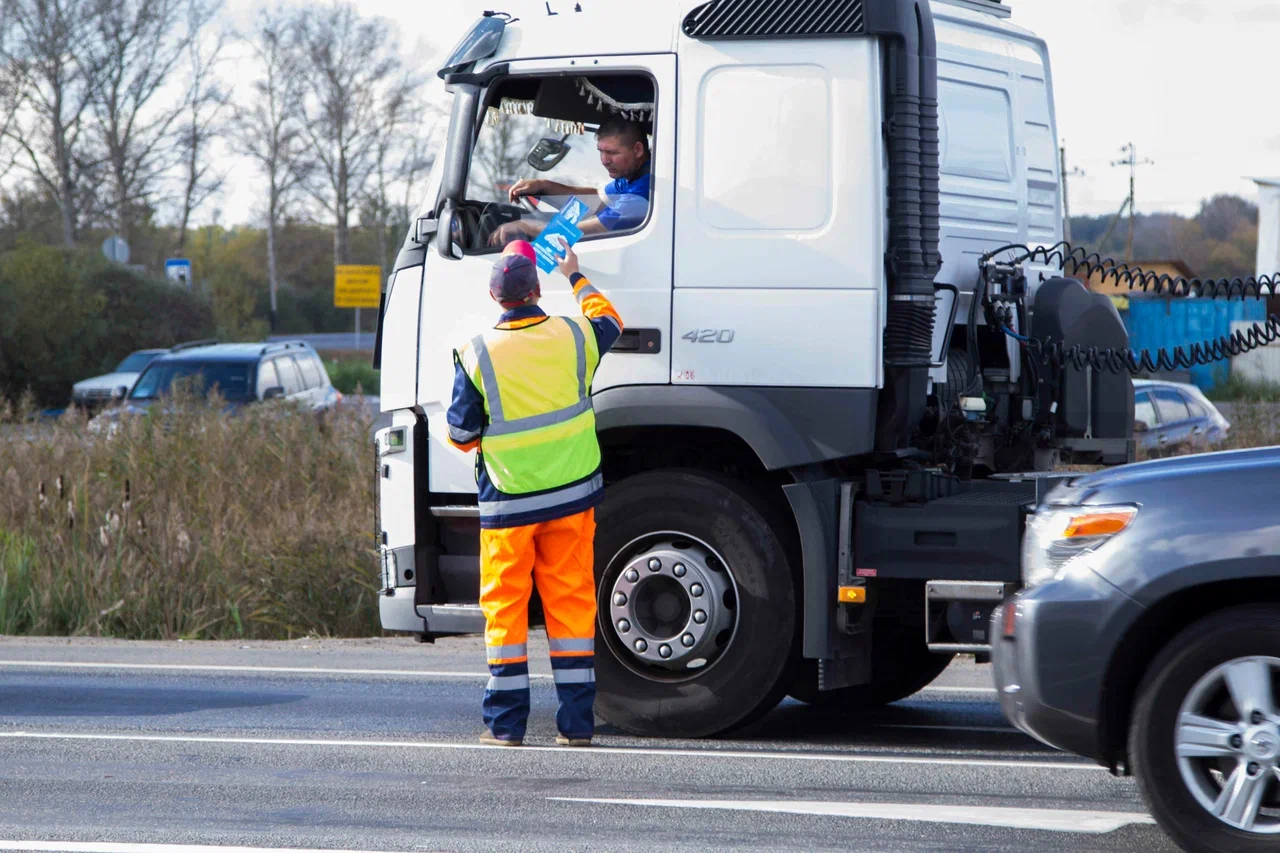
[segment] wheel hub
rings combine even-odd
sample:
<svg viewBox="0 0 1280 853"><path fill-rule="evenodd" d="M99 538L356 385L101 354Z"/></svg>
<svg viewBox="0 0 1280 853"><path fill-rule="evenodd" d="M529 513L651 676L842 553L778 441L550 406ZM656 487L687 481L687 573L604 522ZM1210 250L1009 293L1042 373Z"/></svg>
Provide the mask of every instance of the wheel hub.
<svg viewBox="0 0 1280 853"><path fill-rule="evenodd" d="M1268 811L1280 784L1280 722L1273 684L1274 673L1280 668L1280 658L1248 657L1231 660L1202 675L1190 689L1180 708L1174 744L1179 772L1186 787L1199 804L1215 818L1239 830L1262 835L1280 835L1280 819Z"/></svg>
<svg viewBox="0 0 1280 853"><path fill-rule="evenodd" d="M735 623L736 593L728 567L710 547L693 538L678 534L661 534L651 538L632 555L612 585L609 603L609 626L621 647L638 663L678 672L702 668L717 657Z"/></svg>

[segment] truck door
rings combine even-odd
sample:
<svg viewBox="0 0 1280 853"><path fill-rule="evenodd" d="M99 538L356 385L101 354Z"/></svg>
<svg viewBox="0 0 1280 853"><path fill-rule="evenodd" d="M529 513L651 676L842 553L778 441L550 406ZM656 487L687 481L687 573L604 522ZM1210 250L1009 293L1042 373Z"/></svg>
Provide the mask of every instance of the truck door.
<svg viewBox="0 0 1280 853"><path fill-rule="evenodd" d="M651 193L645 219L612 231L584 237L576 247L583 273L614 302L628 330L619 346L603 360L594 382L593 391L624 384L664 384L669 381L672 256L674 209L675 56L662 55L585 57L509 62L509 73L490 82L480 98L479 114L469 118L474 126L465 193L456 202L454 258L444 257L434 245L426 253L419 325L417 401L427 416L429 427L429 486L431 493L475 493L474 459L449 446L446 417L454 379L453 350L497 321L501 311L488 294L489 275L502 247L491 243L496 227L516 219L537 223L538 217L549 218L565 201L563 194L537 199L538 214L508 201L507 188L519 178L543 179L578 187L602 187L610 180L596 153L595 126L612 115L610 103L625 105L633 115L646 109L613 96L640 97L652 93ZM543 308L551 315L579 313L568 284L559 273L541 274ZM528 165L530 149L543 137L566 142L569 152L543 172ZM581 199L594 207L604 203L598 195ZM582 118L589 102L597 123Z"/></svg>

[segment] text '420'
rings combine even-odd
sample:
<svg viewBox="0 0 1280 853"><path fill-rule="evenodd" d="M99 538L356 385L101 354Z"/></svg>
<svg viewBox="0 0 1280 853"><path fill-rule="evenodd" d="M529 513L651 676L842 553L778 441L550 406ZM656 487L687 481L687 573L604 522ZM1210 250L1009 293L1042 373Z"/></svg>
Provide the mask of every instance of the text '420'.
<svg viewBox="0 0 1280 853"><path fill-rule="evenodd" d="M733 341L735 333L733 329L696 329L682 335L682 339L695 343L718 343L727 344Z"/></svg>

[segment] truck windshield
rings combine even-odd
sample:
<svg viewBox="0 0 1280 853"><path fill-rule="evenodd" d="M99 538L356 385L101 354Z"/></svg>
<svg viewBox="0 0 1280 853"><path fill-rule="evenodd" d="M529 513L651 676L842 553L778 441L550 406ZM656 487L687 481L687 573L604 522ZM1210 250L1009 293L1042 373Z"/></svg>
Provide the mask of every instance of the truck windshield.
<svg viewBox="0 0 1280 853"><path fill-rule="evenodd" d="M246 402L253 399L250 365L243 363L182 361L156 364L147 368L140 377L129 396L130 400L151 400L170 392L175 381L186 380L192 392L205 397L216 387L222 397L231 402Z"/></svg>

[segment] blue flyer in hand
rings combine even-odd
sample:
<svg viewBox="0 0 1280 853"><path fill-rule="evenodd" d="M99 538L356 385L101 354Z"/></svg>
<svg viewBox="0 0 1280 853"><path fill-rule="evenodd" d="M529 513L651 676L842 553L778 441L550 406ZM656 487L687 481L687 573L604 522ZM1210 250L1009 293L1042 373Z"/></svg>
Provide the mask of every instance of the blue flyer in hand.
<svg viewBox="0 0 1280 853"><path fill-rule="evenodd" d="M584 234L575 224L587 214L587 206L575 197L571 197L549 224L532 242L539 269L546 273L552 272L567 249L572 247Z"/></svg>

